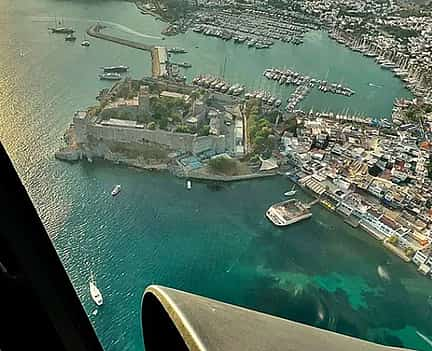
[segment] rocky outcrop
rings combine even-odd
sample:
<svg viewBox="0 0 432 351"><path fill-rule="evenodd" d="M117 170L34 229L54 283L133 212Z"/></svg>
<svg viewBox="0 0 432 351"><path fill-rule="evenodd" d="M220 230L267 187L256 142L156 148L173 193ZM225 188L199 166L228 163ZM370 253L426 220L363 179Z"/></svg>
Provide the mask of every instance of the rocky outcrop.
<svg viewBox="0 0 432 351"><path fill-rule="evenodd" d="M56 158L60 160L70 162L75 162L80 160L83 158L83 154L81 150L80 149L64 148L55 153L55 158Z"/></svg>

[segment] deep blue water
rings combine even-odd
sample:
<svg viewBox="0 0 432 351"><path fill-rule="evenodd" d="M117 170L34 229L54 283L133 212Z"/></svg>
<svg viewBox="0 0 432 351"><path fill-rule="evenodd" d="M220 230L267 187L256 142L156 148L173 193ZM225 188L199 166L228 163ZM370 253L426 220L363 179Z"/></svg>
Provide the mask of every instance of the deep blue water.
<svg viewBox="0 0 432 351"><path fill-rule="evenodd" d="M157 41L162 24L137 13L132 4L117 2L92 3L45 0L18 2L4 0L0 5L0 139L5 145L40 214L79 295L106 350L140 350L142 343L139 318L141 297L145 287L152 283L163 284L335 331L391 345L402 345L423 350L432 349L416 332L432 338L431 281L417 274L414 267L403 263L385 250L365 233L349 227L338 217L318 207L314 208L312 219L283 229L276 229L264 217L265 208L280 199L290 185L286 179L278 178L229 184L220 187L194 182L192 191L185 191L184 181L165 174L144 172L100 162L70 165L56 161L52 153L62 144L61 137L75 110L92 104L97 91L108 85L95 79L100 65L123 63L131 65L131 74L138 77L149 72L149 60L147 54L93 39L89 49L65 43L62 37L48 34L46 28L54 16L63 16L66 22L78 29L78 38L92 21L99 19L118 24L111 29L137 38L137 31L157 38L139 38ZM225 56L240 58L237 69L233 65L227 73L234 79L260 84L259 74L267 65L280 66L285 62L302 70L324 74L349 82L359 93L351 100L319 94L310 97L310 105L382 115L389 114L393 98L407 93L390 73L375 66L373 62L331 42L321 33L310 33L304 47L279 46L257 57L246 49L193 34L168 39L164 42L193 49L197 45L205 49L195 55L189 54L184 59L194 63L191 76L201 70L219 72ZM106 302L96 316L91 316L94 306L89 296L87 283L90 271L94 272ZM116 199L109 196L113 184L122 183L123 192ZM386 87L372 93L364 88L370 80ZM389 279L379 277L378 266L388 273Z"/></svg>

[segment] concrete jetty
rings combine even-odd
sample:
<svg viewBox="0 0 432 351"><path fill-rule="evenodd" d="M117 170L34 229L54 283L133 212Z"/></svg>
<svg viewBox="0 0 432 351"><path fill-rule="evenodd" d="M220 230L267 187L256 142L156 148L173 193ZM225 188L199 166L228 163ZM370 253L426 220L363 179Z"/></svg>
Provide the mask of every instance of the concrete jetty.
<svg viewBox="0 0 432 351"><path fill-rule="evenodd" d="M162 47L157 47L150 45L126 39L121 38L108 34L102 33L102 29L106 27L98 23L89 27L86 32L89 36L104 40L113 42L117 44L141 50L145 51L150 52L152 60L152 74L153 78L156 78L166 74L166 70L164 66L164 62L160 60L161 56L161 51ZM163 63L163 65L160 64Z"/></svg>
<svg viewBox="0 0 432 351"><path fill-rule="evenodd" d="M87 29L87 34L90 36L109 41L122 45L138 49L151 52L153 46L130 40L124 39L103 33L101 31L104 27L104 26L98 23L91 26Z"/></svg>

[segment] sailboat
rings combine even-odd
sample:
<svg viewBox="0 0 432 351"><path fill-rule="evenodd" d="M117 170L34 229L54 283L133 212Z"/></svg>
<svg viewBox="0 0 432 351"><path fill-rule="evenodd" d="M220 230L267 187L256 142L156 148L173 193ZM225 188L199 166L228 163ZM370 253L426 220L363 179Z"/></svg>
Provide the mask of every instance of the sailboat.
<svg viewBox="0 0 432 351"><path fill-rule="evenodd" d="M294 184L291 190L284 193L285 196L292 196L296 194L295 186Z"/></svg>
<svg viewBox="0 0 432 351"><path fill-rule="evenodd" d="M72 34L76 31L72 28L68 27L64 27L64 23L63 20L58 22L58 24L57 25L57 21L55 18L55 25L54 27L50 27L48 28L52 33L63 34Z"/></svg>
<svg viewBox="0 0 432 351"><path fill-rule="evenodd" d="M101 306L103 303L103 298L101 293L99 289L97 288L95 279L93 273L92 273L89 281L89 285L90 293L91 297L96 304L96 305Z"/></svg>

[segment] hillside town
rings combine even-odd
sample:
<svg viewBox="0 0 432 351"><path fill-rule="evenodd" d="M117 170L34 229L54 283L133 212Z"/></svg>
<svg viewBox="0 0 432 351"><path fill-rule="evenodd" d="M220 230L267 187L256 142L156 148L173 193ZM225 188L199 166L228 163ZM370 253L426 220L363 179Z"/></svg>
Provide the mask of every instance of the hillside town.
<svg viewBox="0 0 432 351"><path fill-rule="evenodd" d="M392 128L378 127L371 124L347 122L333 115L309 113L297 118L297 128L291 132L285 131L281 138L281 154L294 169L288 172L289 177L320 199L320 203L326 208L342 215L348 225L362 228L405 261L415 263L423 274L430 275L432 263L430 245L432 238L431 232L432 182L430 175L430 151L432 144L421 136L415 125L407 124Z"/></svg>

